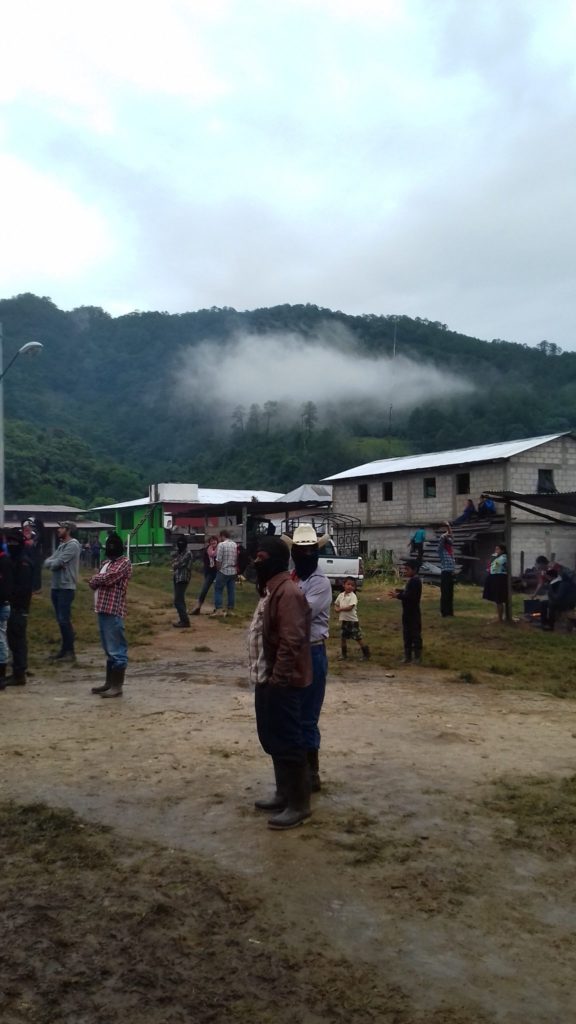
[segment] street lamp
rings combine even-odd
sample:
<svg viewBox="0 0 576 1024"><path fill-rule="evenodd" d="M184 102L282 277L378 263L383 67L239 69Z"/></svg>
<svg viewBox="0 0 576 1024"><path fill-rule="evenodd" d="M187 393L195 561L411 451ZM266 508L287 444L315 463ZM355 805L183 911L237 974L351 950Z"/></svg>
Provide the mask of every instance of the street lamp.
<svg viewBox="0 0 576 1024"><path fill-rule="evenodd" d="M21 346L0 374L0 530L4 530L5 508L5 459L4 436L3 382L7 372L19 356L23 354L37 354L44 348L41 342L31 341ZM3 334L2 325L0 322L0 369L3 365Z"/></svg>

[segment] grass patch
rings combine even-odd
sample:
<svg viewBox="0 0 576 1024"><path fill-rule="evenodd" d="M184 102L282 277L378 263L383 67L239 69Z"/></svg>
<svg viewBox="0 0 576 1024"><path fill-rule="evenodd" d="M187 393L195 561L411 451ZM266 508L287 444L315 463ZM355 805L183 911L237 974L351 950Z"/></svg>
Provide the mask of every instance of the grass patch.
<svg viewBox="0 0 576 1024"><path fill-rule="evenodd" d="M0 925L4 942L0 962L0 1020L17 1024L125 1024L126 1020L144 1024L217 1024L226 1020L239 1024L350 1024L481 1024L483 1016L447 1005L432 1013L415 1011L403 989L386 981L377 966L359 966L350 959L334 955L305 921L305 943L284 916L280 907L263 899L259 889L216 872L212 862L151 843L139 843L78 820L74 815L37 804L25 807L0 803ZM55 857L50 849L80 842L86 855L75 859ZM290 946L282 938L291 933Z"/></svg>
<svg viewBox="0 0 576 1024"><path fill-rule="evenodd" d="M460 584L455 587L455 618L441 619L439 607L440 597L439 588L424 584L422 606L423 634L423 667L455 672L459 682L477 682L503 689L525 689L548 693L559 698L576 697L576 676L572 670L576 651L576 635L544 632L520 621L509 626L494 624L494 606L483 600L480 587ZM388 669L396 664L403 651L400 603L388 597L389 584L380 580L368 580L359 594L359 618L365 639L370 644L373 664ZM339 648L338 625L333 612L329 650L332 670L337 670L336 656ZM513 617L521 619L524 595L515 595L513 601Z"/></svg>
<svg viewBox="0 0 576 1024"><path fill-rule="evenodd" d="M455 618L442 620L439 611L439 589L425 584L422 605L424 651L423 667L455 673L459 682L478 682L500 688L537 690L562 698L576 698L576 676L573 671L576 635L543 632L522 623L500 626L492 622L493 606L482 600L480 587L457 585L455 589ZM172 579L169 566L135 566L129 587L126 626L129 645L152 646L155 633L168 630L172 591ZM387 669L395 666L403 652L400 604L388 597L389 582L368 579L359 595L359 616L365 639L372 649L371 665ZM45 577L44 590L33 598L29 628L31 663L43 663L59 642L59 634L50 600L49 580ZM93 595L86 583L90 573L83 570L72 612L79 650L86 645L99 645L97 624L93 609ZM237 630L248 622L256 605L257 596L254 585L246 583L237 587L235 616L216 620L218 626ZM331 633L328 649L333 673L345 670L349 679L354 670L353 659L344 666L338 664L339 630L336 614L332 612ZM200 589L203 577L195 571L188 592L188 603L192 601ZM514 597L513 615L521 617L523 596ZM206 645L196 649L202 653L212 653ZM244 640L238 638L239 651L244 652Z"/></svg>
<svg viewBox="0 0 576 1024"><path fill-rule="evenodd" d="M545 777L527 777L516 779L500 779L496 785L494 793L484 804L488 809L504 816L513 822L513 833L503 841L541 852L558 854L576 854L576 774L564 779Z"/></svg>

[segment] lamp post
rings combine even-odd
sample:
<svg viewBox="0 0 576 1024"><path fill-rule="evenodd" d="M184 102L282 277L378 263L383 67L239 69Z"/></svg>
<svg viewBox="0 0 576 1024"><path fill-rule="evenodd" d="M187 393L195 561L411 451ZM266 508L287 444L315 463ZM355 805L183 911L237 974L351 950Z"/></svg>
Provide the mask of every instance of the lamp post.
<svg viewBox="0 0 576 1024"><path fill-rule="evenodd" d="M23 354L38 354L43 348L42 343L34 341L27 343L20 347L5 368L1 369L3 366L3 336L2 323L0 323L0 437L0 530L4 530L5 508L5 462L4 429L3 381L6 374L18 357Z"/></svg>

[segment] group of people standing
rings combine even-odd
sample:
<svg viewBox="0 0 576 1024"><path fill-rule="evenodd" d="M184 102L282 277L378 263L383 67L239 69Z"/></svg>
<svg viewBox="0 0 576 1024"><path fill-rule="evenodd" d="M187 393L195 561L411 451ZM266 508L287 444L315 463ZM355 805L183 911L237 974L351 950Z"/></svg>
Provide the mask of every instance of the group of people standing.
<svg viewBox="0 0 576 1024"><path fill-rule="evenodd" d="M27 685L27 621L33 592L41 588L36 573L37 558L35 553L36 541L33 530L28 529L11 529L5 533L5 544L0 551L0 688ZM109 531L105 546L105 557L98 571L87 582L95 594L94 608L97 615L100 637L106 658L105 680L102 685L93 688L92 692L103 697L121 697L128 657L128 650L124 628L127 586L132 570L131 562L124 556L123 542L115 532ZM59 650L49 658L54 663L75 662L75 634L72 619L72 608L78 585L82 548L75 536L76 524L65 520L57 526L58 547L43 563L51 572L51 600L60 633ZM10 651L13 659L13 675L7 676L6 671Z"/></svg>
<svg viewBox="0 0 576 1024"><path fill-rule="evenodd" d="M214 586L214 609L211 616L221 616L233 613L235 606L235 596L236 578L242 569L241 560L241 546L232 539L228 530L221 530L218 536L210 536L203 550L203 583L191 615L199 615L203 604L212 586ZM179 534L176 541L176 550L172 558L172 565L174 596L174 606L179 616L178 621L173 624L175 629L190 628L191 623L186 604L186 592L192 576L193 554L188 545L188 537L184 534ZM227 609L223 607L224 590L226 593Z"/></svg>
<svg viewBox="0 0 576 1024"><path fill-rule="evenodd" d="M37 589L36 556L36 536L29 523L20 528L15 528L5 531L0 550L0 691L9 686L21 686L25 684L28 665L27 623L33 591ZM8 667L12 659L12 673L8 676Z"/></svg>

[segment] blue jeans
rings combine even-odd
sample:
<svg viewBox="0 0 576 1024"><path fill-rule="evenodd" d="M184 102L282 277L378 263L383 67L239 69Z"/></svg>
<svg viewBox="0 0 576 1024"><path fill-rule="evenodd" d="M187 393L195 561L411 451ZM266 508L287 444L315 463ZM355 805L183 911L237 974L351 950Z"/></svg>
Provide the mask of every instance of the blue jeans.
<svg viewBox="0 0 576 1024"><path fill-rule="evenodd" d="M311 644L312 667L313 671L312 684L302 690L302 730L305 749L319 750L320 746L321 735L318 727L318 723L325 696L326 682L328 663L325 644Z"/></svg>
<svg viewBox="0 0 576 1024"><path fill-rule="evenodd" d="M202 605L211 587L215 580L216 574L216 569L209 569L204 572L204 581L197 600L199 606Z"/></svg>
<svg viewBox="0 0 576 1024"><path fill-rule="evenodd" d="M121 616L98 612L98 620L101 642L107 658L107 667L111 669L121 669L126 667L128 662L128 648L124 630L124 620Z"/></svg>
<svg viewBox="0 0 576 1024"><path fill-rule="evenodd" d="M228 610L233 610L235 602L235 575L227 575L219 571L216 575L214 586L215 594L214 602L216 610L222 609L223 603L223 591L225 586L227 591L227 604Z"/></svg>
<svg viewBox="0 0 576 1024"><path fill-rule="evenodd" d="M11 610L9 602L0 606L0 664L4 665L8 663L9 659L9 650L7 638L7 628Z"/></svg>
<svg viewBox="0 0 576 1024"><path fill-rule="evenodd" d="M71 619L71 606L75 596L75 590L71 589L56 588L51 590L51 597L57 621L60 629L62 641L61 646L61 653L74 653L74 634Z"/></svg>

